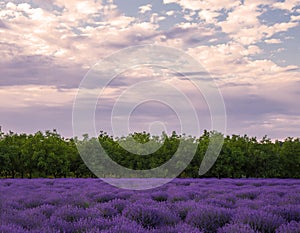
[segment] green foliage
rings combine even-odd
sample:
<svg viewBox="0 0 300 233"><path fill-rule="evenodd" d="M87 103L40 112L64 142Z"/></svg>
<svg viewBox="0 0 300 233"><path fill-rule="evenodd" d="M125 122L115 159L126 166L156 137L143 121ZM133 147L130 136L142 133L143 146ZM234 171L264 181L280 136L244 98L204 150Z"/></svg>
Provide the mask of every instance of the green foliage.
<svg viewBox="0 0 300 233"><path fill-rule="evenodd" d="M130 134L126 137L114 138L101 130L98 138L90 138L86 133L81 140L77 138L64 138L54 130L43 133L39 131L34 134L18 134L11 132L5 134L0 131L0 177L22 178L45 177L94 177L93 173L87 167L80 156L78 149L91 155L89 163L95 162L96 148L99 142L110 158L119 164L128 168L139 170L156 168L170 160L178 149L181 141L185 141L185 146L181 149L174 167L178 168L185 167L180 157L185 155L191 150L192 146L198 144L196 152L192 160L180 175L180 177L199 177L199 167L204 157L210 141L210 135L217 133L205 131L199 138L183 135L178 135L174 131L170 136L163 132L161 136L152 136L148 133L144 132ZM218 158L213 167L203 176L221 178L225 177L236 178L248 177L277 178L300 178L300 138L288 138L283 141L278 141L273 142L265 136L260 141L253 137L233 135L224 137L224 143ZM100 169L106 164L96 164Z"/></svg>

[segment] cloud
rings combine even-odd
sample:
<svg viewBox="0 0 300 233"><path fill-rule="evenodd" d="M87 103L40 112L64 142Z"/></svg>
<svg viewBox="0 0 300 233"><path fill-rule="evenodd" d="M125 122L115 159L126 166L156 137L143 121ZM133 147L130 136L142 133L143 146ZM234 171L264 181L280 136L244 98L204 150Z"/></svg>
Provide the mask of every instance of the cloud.
<svg viewBox="0 0 300 233"><path fill-rule="evenodd" d="M295 7L299 6L300 2L299 0L283 0L285 1L276 2L272 4L272 7L278 9L289 11L291 11L295 9Z"/></svg>
<svg viewBox="0 0 300 233"><path fill-rule="evenodd" d="M30 133L34 133L38 131L57 129L59 133L66 137L72 137L72 106L64 107L50 106L33 106L22 108L5 108L0 117L1 124L3 132L8 132L9 130L20 133L23 132Z"/></svg>
<svg viewBox="0 0 300 233"><path fill-rule="evenodd" d="M196 59L214 76L223 76L228 74L237 73L235 74L248 73L249 71L246 65L250 62L248 58L249 55L254 55L260 53L259 47L255 46L244 46L238 43L234 42L228 43L209 46L198 46L194 48L189 48L188 53Z"/></svg>
<svg viewBox="0 0 300 233"><path fill-rule="evenodd" d="M291 17L291 21L294 22L300 21L300 15L292 15Z"/></svg>
<svg viewBox="0 0 300 233"><path fill-rule="evenodd" d="M175 11L171 10L172 11L168 11L167 10L166 15L171 16L175 14Z"/></svg>
<svg viewBox="0 0 300 233"><path fill-rule="evenodd" d="M190 1L184 0L163 0L164 4L166 4L175 3L179 5L183 8L185 9L198 10L209 10L218 11L224 9L230 9L236 6L240 5L240 1L230 0L225 0L221 2L218 2L218 4L213 0L202 1L194 0L188 0Z"/></svg>
<svg viewBox="0 0 300 233"><path fill-rule="evenodd" d="M266 25L262 23L259 18L263 13L265 11L260 9L262 2L258 1L247 1L242 5L238 6L233 9L233 11L228 14L226 20L222 21L217 24L221 27L223 32L227 33L231 38L240 43L246 45L257 43L266 38L270 38L275 34L279 32L283 32L288 30L299 25L297 22L284 22L276 23L272 25Z"/></svg>
<svg viewBox="0 0 300 233"><path fill-rule="evenodd" d="M292 136L296 137L300 134L297 131L297 123L299 123L300 117L300 111L298 107L297 99L299 99L300 95L297 91L300 87L300 82L294 81L292 82L276 81L271 84L270 83L241 86L235 85L229 85L222 87L222 92L226 103L228 126L229 132L242 134L246 133L255 136L261 137L266 134L272 138L276 138L281 139L285 137Z"/></svg>
<svg viewBox="0 0 300 233"><path fill-rule="evenodd" d="M37 7L33 7L27 3L16 4L8 3L5 8L1 10L1 14L6 22L4 24L11 29L6 32L1 49L5 55L3 62L8 62L14 59L16 54L19 56L34 56L39 55L48 56L58 60L60 64L76 63L86 68L90 67L101 58L105 57L117 50L134 44L141 43L148 40L151 36L156 34L157 27L156 22L151 23L143 22L135 22L135 18L126 16L119 13L114 4L107 4L104 6L98 1L93 2L89 1L59 1L54 2L62 10L54 10L50 11ZM13 53L11 49L13 46L20 51ZM0 30L3 30L1 26Z"/></svg>
<svg viewBox="0 0 300 233"><path fill-rule="evenodd" d="M283 103L279 101L275 101L271 99L257 95L245 93L243 96L239 96L231 97L225 96L225 99L228 104L226 104L228 116L229 118L232 116L238 117L242 120L249 119L262 118L264 114L272 114L280 112L285 113L287 113L289 110Z"/></svg>
<svg viewBox="0 0 300 233"><path fill-rule="evenodd" d="M103 9L105 8L99 0L93 1L83 1L65 0L67 1L59 0L55 0L54 4L58 6L63 8L63 13L62 11L61 17L66 21L77 23L76 22L77 19L88 20L88 19L91 15L93 16L97 15L97 16L101 15ZM114 5L112 5L108 4L107 6L113 9L114 9Z"/></svg>
<svg viewBox="0 0 300 233"><path fill-rule="evenodd" d="M154 13L151 15L150 22L156 24L165 19L167 18L163 16L159 16L159 14L155 13Z"/></svg>
<svg viewBox="0 0 300 233"><path fill-rule="evenodd" d="M7 29L7 27L4 22L0 19L0 28Z"/></svg>
<svg viewBox="0 0 300 233"><path fill-rule="evenodd" d="M207 10L201 10L198 14L200 18L205 20L208 23L215 23L217 22L217 18L220 14L220 13Z"/></svg>
<svg viewBox="0 0 300 233"><path fill-rule="evenodd" d="M292 0L283 2L275 2L271 0L248 0L244 1L226 0L221 2L192 0L164 0L161 5L136 5L136 14L128 12L111 1L90 1L64 0L48 1L35 0L23 2L0 2L1 58L0 64L1 74L0 84L1 106L6 114L0 119L13 127L13 122L10 118L13 112L24 115L24 122L29 123L30 110L40 111L39 116L45 117L44 125L53 125L53 119L44 116L57 110L59 114L52 113L54 117L66 117L58 123L63 128L63 122L68 123L71 106L75 91L88 69L101 59L123 48L144 44L153 44L173 47L187 53L197 60L215 79L226 99L230 114L229 119L231 129L255 133L255 127L258 132L275 130L273 135L285 134L282 127L287 123L287 131L294 135L296 126L299 121L298 101L299 97L299 65L297 60L289 61L291 47L297 45L297 36L295 32L299 24L299 1ZM103 104L105 114L109 115L109 107L123 90L141 80L157 79L167 84L177 85L196 103L199 98L186 77L196 75L187 72L185 77L176 77L170 81L172 75L159 79L160 73L144 67L123 73L106 88ZM267 16L271 16L278 9L285 14L284 20L280 18L269 20ZM286 51L272 55L269 50L281 42L279 51ZM146 114L139 113L137 119L147 119L147 114L156 108L151 105ZM206 116L202 101L196 110ZM280 65L277 61L284 59L288 61L286 65ZM43 122L35 119L40 128ZM100 91L95 88L89 91ZM203 76L201 81L207 81ZM138 128L143 125L140 121ZM23 121L16 117L16 121ZM15 124L23 128L20 123ZM164 113L158 110L157 114Z"/></svg>
<svg viewBox="0 0 300 233"><path fill-rule="evenodd" d="M250 83L239 83L229 82L227 83L226 83L222 85L219 86L221 87L250 87L254 85Z"/></svg>
<svg viewBox="0 0 300 233"><path fill-rule="evenodd" d="M74 97L77 91L76 89L58 89L53 86L49 86L27 85L19 86L6 86L0 88L0 105L1 109L17 108L21 108L37 106L51 107L55 107L68 105L73 102Z"/></svg>
<svg viewBox="0 0 300 233"><path fill-rule="evenodd" d="M152 5L151 4L147 4L147 5L140 6L139 9L139 13L143 14L148 11L151 11L152 9Z"/></svg>
<svg viewBox="0 0 300 233"><path fill-rule="evenodd" d="M195 23L183 23L183 22L177 24L173 27L168 30L167 30L160 34L164 37L164 41L162 41L166 43L160 43L163 45L167 45L174 40L179 40L181 45L181 48L185 48L185 47L189 48L194 47L200 44L203 44L204 42L216 37L218 35L214 28L208 28L203 25ZM177 46L173 46L178 48L178 43Z"/></svg>
<svg viewBox="0 0 300 233"><path fill-rule="evenodd" d="M288 137L299 137L298 128L297 128L300 122L299 116L288 115L284 114L266 114L261 118L248 118L244 119L238 116L232 116L231 120L228 123L228 127L231 130L228 130L228 134L238 134L242 135L246 134L250 136L258 137L260 139L266 135L272 139L283 140Z"/></svg>
<svg viewBox="0 0 300 233"><path fill-rule="evenodd" d="M76 64L67 64L65 61L62 65L54 58L39 55L31 56L19 56L13 60L0 63L1 75L5 78L0 79L0 86L32 85L36 85L55 86L59 88L77 88L88 69L83 69L80 65Z"/></svg>
<svg viewBox="0 0 300 233"><path fill-rule="evenodd" d="M279 39L268 39L264 41L266 42L264 43L271 44L279 44L283 42Z"/></svg>
<svg viewBox="0 0 300 233"><path fill-rule="evenodd" d="M182 7L182 12L184 12L184 18L188 21L194 21L195 15L196 13L198 17L197 20L204 20L206 23L211 24L216 24L218 21L218 17L222 15L222 10L227 11L229 11L234 8L240 5L240 1L231 0L227 0L220 2L219 1L217 5L216 2L212 0L204 1L192 0L188 1L184 0L164 0L164 4L176 3L177 4ZM186 10L190 12L187 14Z"/></svg>

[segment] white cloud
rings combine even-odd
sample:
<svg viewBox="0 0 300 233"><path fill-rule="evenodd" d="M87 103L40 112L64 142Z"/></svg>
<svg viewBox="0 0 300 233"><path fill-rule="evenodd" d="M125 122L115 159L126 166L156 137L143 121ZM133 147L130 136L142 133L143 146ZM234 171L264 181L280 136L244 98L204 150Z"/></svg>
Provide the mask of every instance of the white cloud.
<svg viewBox="0 0 300 233"><path fill-rule="evenodd" d="M215 81L220 84L233 83L237 84L249 83L255 86L265 83L270 83L286 81L286 82L298 80L300 79L299 72L288 72L299 68L293 65L285 66L280 66L268 59L253 59L252 56L259 54L263 51L258 46L254 45L246 46L236 42L225 43L212 46L198 46L195 48L189 48L188 53L200 62L207 71L214 77L219 78Z"/></svg>
<svg viewBox="0 0 300 233"><path fill-rule="evenodd" d="M101 1L97 0L95 1L91 1L67 0L55 0L54 4L55 4L60 7L64 7L64 15L66 15L71 18L75 18L73 17L80 18L85 18L89 15L94 14L98 12L103 8Z"/></svg>
<svg viewBox="0 0 300 233"><path fill-rule="evenodd" d="M156 24L161 21L167 18L163 16L159 16L159 14L155 13L154 12L151 16L150 21L151 23Z"/></svg>
<svg viewBox="0 0 300 233"><path fill-rule="evenodd" d="M151 4L147 4L147 5L140 6L139 9L139 13L143 14L144 13L148 11L151 11L152 9L152 5Z"/></svg>
<svg viewBox="0 0 300 233"><path fill-rule="evenodd" d="M292 15L291 18L292 23L293 22L300 21L300 15Z"/></svg>
<svg viewBox="0 0 300 233"><path fill-rule="evenodd" d="M86 68L91 66L100 59L121 48L141 43L154 43L183 49L188 48L189 52L199 58L204 59L207 66L218 74L234 70L236 75L240 72L243 74L249 72L248 64L252 63L249 56L261 53L261 49L254 43L262 41L268 43L279 43L279 39L270 39L275 33L285 31L299 24L295 22L289 22L279 23L269 26L262 24L257 18L263 13L258 10L258 5L264 2L259 0L247 1L242 5L237 1L228 0L219 4L213 4L213 1L190 1L176 0L163 1L166 3L175 2L187 9L201 9L198 13L200 18L204 19L208 23L216 22L217 10L225 8L232 9L225 21L216 23L233 41L213 46L197 45L191 45L190 41L207 37L210 42L217 42L216 33L219 29L206 27L205 23L192 22L182 22L166 33L159 31L158 22L165 19L161 14L153 13L150 18L150 22L138 22L136 18L122 15L113 4L103 5L98 1L66 1L58 0L54 3L63 8L62 12L44 10L40 8L33 8L28 4L20 4L6 3L6 9L0 11L6 21L5 23L13 29L6 32L6 36L2 39L6 44L1 44L3 59L12 59L18 55L37 55L52 56L54 60L63 64L72 63L80 64ZM151 4L139 7L141 11L151 9ZM15 46L16 53L11 53L11 46ZM189 17L197 13L190 10ZM169 11L168 15L173 15L175 11ZM21 13L26 11L27 17ZM174 32L174 36L166 36L172 33ZM11 18L12 11L15 17ZM223 64L226 68L220 68Z"/></svg>
<svg viewBox="0 0 300 233"><path fill-rule="evenodd" d="M283 42L279 39L267 39L266 38L265 43L270 44L279 44Z"/></svg>
<svg viewBox="0 0 300 233"><path fill-rule="evenodd" d="M234 0L227 0L221 1L217 3L213 0L200 1L198 0L163 0L164 4L175 3L176 3L181 6L185 9L198 10L209 10L218 11L224 9L230 9L236 6L240 5L240 1Z"/></svg>
<svg viewBox="0 0 300 233"><path fill-rule="evenodd" d="M6 5L6 8L11 10L15 10L17 7L14 3L10 2L9 1Z"/></svg>
<svg viewBox="0 0 300 233"><path fill-rule="evenodd" d="M294 8L295 7L300 5L300 1L298 0L286 0L282 2L276 2L272 4L272 7L275 8L283 10L292 11Z"/></svg>
<svg viewBox="0 0 300 233"><path fill-rule="evenodd" d="M167 10L166 15L171 16L175 14L175 11L171 10L172 11L168 11Z"/></svg>
<svg viewBox="0 0 300 233"><path fill-rule="evenodd" d="M15 56L21 56L40 55L53 57L58 63L65 64L69 62L80 64L85 67L91 66L101 58L108 55L118 49L129 46L132 44L137 44L136 40L141 39L140 44L146 38L156 33L157 26L156 23L164 18L158 16L151 22L142 22L138 23L135 18L126 16L119 13L114 4L102 6L100 1L64 1L58 0L54 3L63 8L63 12L53 11L49 11L39 8L33 8L27 3L14 5L13 3L6 4L6 9L0 9L0 15L3 19L5 23L11 30L0 28L1 32L5 30L6 36L2 39L3 43L0 46L3 54L2 61L6 61L13 60ZM19 49L18 53L12 52L11 47L15 47L14 52Z"/></svg>
<svg viewBox="0 0 300 233"><path fill-rule="evenodd" d="M216 19L220 14L216 12L214 12L207 10L201 10L198 14L200 18L205 20L208 23L216 23L217 21Z"/></svg>
<svg viewBox="0 0 300 233"><path fill-rule="evenodd" d="M217 3L213 0L200 1L198 0L163 0L164 4L176 3L177 4L182 7L182 11L184 12L184 18L188 21L193 21L193 17L192 16L197 12L195 11L199 11L198 16L201 19L205 20L206 23L215 23L217 22L216 18L221 15L220 11L224 9L229 10L234 8L240 5L240 1L236 0L229 0L221 1ZM189 10L190 12L188 15L185 10Z"/></svg>
<svg viewBox="0 0 300 233"><path fill-rule="evenodd" d="M70 105L73 101L77 91L76 89L60 89L60 90L53 86L48 86L26 85L19 85L17 86L2 86L0 89L0 106L2 109L9 108L20 108L25 107L40 106L49 107Z"/></svg>
<svg viewBox="0 0 300 233"><path fill-rule="evenodd" d="M27 12L25 13L29 13L31 9L31 6L27 3L20 3L22 4L18 4L16 8L17 10Z"/></svg>
<svg viewBox="0 0 300 233"><path fill-rule="evenodd" d="M263 2L257 1L246 1L244 4L237 7L231 12L229 13L227 18L223 21L219 22L217 25L221 27L223 32L227 33L232 39L236 41L245 45L253 44L261 41L264 39L272 37L275 33L287 31L288 30L299 25L297 22L286 22L278 23L269 26L262 23L259 18L264 11L259 10L259 5Z"/></svg>

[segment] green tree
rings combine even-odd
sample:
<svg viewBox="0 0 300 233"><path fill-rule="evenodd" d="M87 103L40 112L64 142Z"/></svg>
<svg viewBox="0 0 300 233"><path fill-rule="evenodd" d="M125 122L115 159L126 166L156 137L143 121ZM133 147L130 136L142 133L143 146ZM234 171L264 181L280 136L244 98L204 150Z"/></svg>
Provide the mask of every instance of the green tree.
<svg viewBox="0 0 300 233"><path fill-rule="evenodd" d="M300 178L300 142L299 138L293 139L295 138L289 137L283 142L281 149L281 160L284 164L284 169L283 174L284 172L284 177L295 178Z"/></svg>

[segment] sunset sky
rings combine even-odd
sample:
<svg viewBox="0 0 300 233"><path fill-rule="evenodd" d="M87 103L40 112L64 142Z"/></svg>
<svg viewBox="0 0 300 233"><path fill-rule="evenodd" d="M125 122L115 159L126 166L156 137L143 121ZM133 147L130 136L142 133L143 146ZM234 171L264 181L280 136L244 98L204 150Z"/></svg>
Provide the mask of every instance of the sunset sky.
<svg viewBox="0 0 300 233"><path fill-rule="evenodd" d="M153 1L129 0L84 1L68 0L32 0L30 1L0 1L0 123L3 131L34 133L39 130L55 129L66 137L72 136L72 108L80 83L86 74L98 61L122 49L132 46L147 44L154 44L178 49L186 53L199 62L215 82L223 96L227 115L227 127L226 134L245 134L262 138L265 134L272 138L282 139L289 136L300 137L300 0L277 1L269 0L254 0L242 1L226 0L222 1L208 0L157 0ZM109 118L114 101L135 80L141 81L155 79L158 73L150 67L135 67L119 75L103 93L104 97L99 103L96 111L97 131L102 129L112 134ZM161 103L150 101L138 107L132 117L131 124L133 130L147 130L152 121L164 121L168 132L179 129L179 122L174 111ZM211 129L209 113L201 108L205 105L204 100L194 98L193 102L202 118L201 129ZM189 94L189 85L184 83L184 78L177 82ZM170 74L170 79L177 80L176 75ZM150 92L156 87L148 87ZM166 84L169 76L165 74Z"/></svg>

